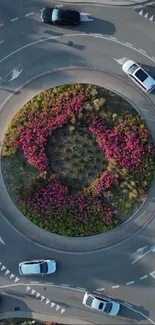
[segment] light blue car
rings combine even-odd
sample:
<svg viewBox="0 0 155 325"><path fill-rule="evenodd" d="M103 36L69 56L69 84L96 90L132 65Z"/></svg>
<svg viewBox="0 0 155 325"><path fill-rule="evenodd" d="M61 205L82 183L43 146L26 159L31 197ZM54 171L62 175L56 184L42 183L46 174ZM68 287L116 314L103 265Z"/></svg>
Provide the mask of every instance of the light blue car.
<svg viewBox="0 0 155 325"><path fill-rule="evenodd" d="M56 262L53 260L34 260L30 261L26 261L19 263L19 273L22 275L46 275L51 274L56 272Z"/></svg>

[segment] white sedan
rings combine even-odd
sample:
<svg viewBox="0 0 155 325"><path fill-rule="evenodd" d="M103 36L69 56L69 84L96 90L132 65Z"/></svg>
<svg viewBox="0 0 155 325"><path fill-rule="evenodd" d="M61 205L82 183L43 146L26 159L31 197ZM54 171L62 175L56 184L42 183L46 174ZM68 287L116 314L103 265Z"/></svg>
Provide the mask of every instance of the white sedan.
<svg viewBox="0 0 155 325"><path fill-rule="evenodd" d="M53 260L33 260L31 261L26 261L19 263L19 273L22 275L46 275L50 274L55 273L56 269L56 262Z"/></svg>
<svg viewBox="0 0 155 325"><path fill-rule="evenodd" d="M155 80L139 65L135 62L131 60L128 60L123 64L122 69L139 87L144 91L147 92L151 92L155 87Z"/></svg>
<svg viewBox="0 0 155 325"><path fill-rule="evenodd" d="M120 304L116 302L108 300L109 299L102 299L101 297L97 297L92 295L87 292L86 292L83 299L83 304L87 307L97 310L109 315L116 316L118 313L120 309Z"/></svg>

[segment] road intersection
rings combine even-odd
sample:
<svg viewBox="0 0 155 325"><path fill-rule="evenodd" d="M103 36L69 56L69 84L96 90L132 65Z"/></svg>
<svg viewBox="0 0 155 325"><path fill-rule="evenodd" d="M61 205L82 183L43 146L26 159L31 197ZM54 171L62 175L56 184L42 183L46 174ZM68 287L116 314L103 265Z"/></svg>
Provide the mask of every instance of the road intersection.
<svg viewBox="0 0 155 325"><path fill-rule="evenodd" d="M30 223L15 207L9 197L4 184L2 175L0 172L0 257L0 287L4 300L1 313L11 312L18 316L18 312L33 314L35 312L39 317L46 316L58 321L65 322L67 318L80 323L80 319L87 322L101 324L138 324L155 323L154 298L155 268L154 246L155 212L155 183L149 193L148 199L138 212L125 224L108 234L80 240L65 239L57 235L48 234ZM75 5L82 13L86 13L91 20L84 21L77 28L59 27L52 27L41 24L39 16L45 1L17 1L15 7L12 1L6 0L1 2L0 23L0 141L2 142L3 136L10 119L21 106L41 90L64 83L79 82L89 82L104 86L115 91L128 99L145 118L155 141L155 133L154 129L155 115L154 109L155 99L154 94L147 96L143 95L123 74L121 66L123 58L130 58L144 65L147 70L155 77L155 58L154 53L155 45L155 25L137 14L134 8L113 8L84 4ZM102 295L108 295L121 302L121 314L113 320L109 318L87 310L82 304L82 298L86 290ZM39 257L56 259L58 264L58 271L54 275L41 278L27 278L19 276L18 269L18 262ZM68 7L75 8L70 3Z"/></svg>

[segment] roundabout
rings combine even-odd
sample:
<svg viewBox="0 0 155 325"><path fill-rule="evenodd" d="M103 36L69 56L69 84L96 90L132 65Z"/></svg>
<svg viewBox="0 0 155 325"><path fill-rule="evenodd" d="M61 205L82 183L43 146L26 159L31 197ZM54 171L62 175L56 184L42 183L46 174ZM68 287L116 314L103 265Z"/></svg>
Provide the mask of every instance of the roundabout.
<svg viewBox="0 0 155 325"><path fill-rule="evenodd" d="M89 311L84 308L81 312L83 294L78 297L72 292L71 299L67 289L62 289L63 285L81 290L95 291L102 295L114 296L116 300L122 300L122 305L127 303L130 310L135 309L134 316L122 309L123 314L114 319L114 323L146 323L146 320L154 324L155 318L153 304L154 286L154 213L155 209L154 200L154 181L148 195L146 202L131 219L120 227L106 234L97 236L92 239L62 238L55 234L51 242L49 235L29 222L14 206L6 190L1 173L0 193L1 197L0 205L1 215L0 224L3 231L1 235L5 245L1 244L1 263L14 275L18 278L18 265L19 261L43 257L48 257L56 259L60 269L56 274L39 282L45 288L50 283L54 283L55 289L48 289L47 300L47 306L53 302L65 310L64 316L77 319L81 316L84 321L101 323L105 322L110 324L112 320L108 318ZM59 36L59 42L57 39L35 40L32 45L25 44L20 46L18 38L12 54L5 47L5 39L1 47L4 46L4 57L1 57L1 74L3 78L1 85L0 139L2 143L5 130L16 111L30 99L45 89L63 84L79 83L81 82L95 84L115 91L130 101L144 118L154 140L155 140L154 127L154 93L147 96L137 89L123 74L120 63L122 58L131 58L145 65L153 74L154 59L152 52L153 47L151 39L146 36L147 30L154 28L149 26L140 32L136 29L135 34L129 35L129 28L127 32L128 37L123 39L123 22L126 18L127 14L132 15L132 9L121 9L124 15L121 21L117 21L119 14L115 9L115 19L112 9L105 8L105 20L113 22L117 31L115 40L111 35L108 40L102 37L103 33L102 25L99 32L101 9L94 8L94 14L98 19L96 30L101 35L76 35L77 31L63 36ZM11 294L22 302L23 298L27 304L30 299L29 295L19 289L18 283L24 283L32 287L33 293L37 298L37 293L46 296L36 286L34 282L38 282L38 278L31 278L29 282L27 278L19 278L15 291ZM9 272L1 278L1 288L5 296L9 294L5 287L6 277L8 289L10 280ZM91 31L95 29L95 19L94 23L80 27ZM13 75L13 68L22 73L15 79L9 81ZM31 307L34 312L38 312L38 305L36 301ZM144 31L146 47L142 47L141 37ZM55 319L56 315L54 309L50 308L49 315ZM114 28L107 25L107 34L111 32L115 33ZM136 50L132 48L138 34ZM42 314L47 314L46 310L42 306ZM41 26L40 37L45 30ZM69 41L73 41L73 46L68 46ZM65 290L63 298L61 298L62 290ZM122 39L122 44L118 43L118 39ZM57 27L52 32L58 33ZM60 31L66 34L65 28ZM74 309L70 300L74 301ZM128 20L128 26L133 27ZM24 312L24 306L20 309ZM154 36L150 35L154 41ZM61 286L58 290L56 286ZM63 322L63 312L61 318Z"/></svg>

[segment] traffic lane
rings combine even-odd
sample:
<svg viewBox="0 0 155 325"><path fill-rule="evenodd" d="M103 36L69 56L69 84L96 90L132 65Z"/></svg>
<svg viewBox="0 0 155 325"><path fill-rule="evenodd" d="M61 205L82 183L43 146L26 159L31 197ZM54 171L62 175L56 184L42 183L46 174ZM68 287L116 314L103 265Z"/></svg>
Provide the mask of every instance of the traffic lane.
<svg viewBox="0 0 155 325"><path fill-rule="evenodd" d="M107 70L111 72L125 77L125 76L120 63L115 61L124 58L129 57L136 61L139 61L143 64L153 67L155 67L155 62L151 61L151 59L143 54L138 52L133 48L128 47L127 45L118 43L109 37L98 37L95 35L69 33L63 36L59 35L51 35L45 40L37 40L30 42L23 48L17 46L14 55L8 54L9 57L5 59L5 55L0 61L1 65L1 75L4 76L12 69L20 63L23 67L26 78L36 75L51 68L57 68L71 66L93 66L100 70ZM129 80L128 77L125 78Z"/></svg>
<svg viewBox="0 0 155 325"><path fill-rule="evenodd" d="M11 20L17 17L20 19L23 16L29 13L34 12L41 11L39 10L43 7L42 6L39 1L32 1L28 0L26 1L20 0L16 0L16 3L12 2L14 1L6 0L1 0L0 5L0 23L2 22L5 24L9 23L10 21Z"/></svg>
<svg viewBox="0 0 155 325"><path fill-rule="evenodd" d="M70 290L66 288L59 288L49 287L45 285L41 286L31 284L27 286L20 285L17 287L3 289L4 294L10 296L14 299L18 297L21 310L24 311L22 304L24 301L25 306L30 309L36 312L45 313L45 311L47 315L51 314L54 316L61 316L61 312L63 309L63 316L76 318L78 319L90 321L99 324L124 324L124 322L127 324L136 324L137 322L146 323L146 318L137 311L137 306L132 306L132 309L123 302L116 299L121 305L119 314L113 317L109 315L102 314L101 312L96 311L84 306L82 302L85 292L80 291ZM105 295L101 297L111 302L111 298ZM39 296L40 295L37 299L36 297L38 292ZM12 304L14 307L14 300ZM57 305L59 308L57 309Z"/></svg>
<svg viewBox="0 0 155 325"><path fill-rule="evenodd" d="M49 251L37 246L21 236L10 228L7 224L3 223L4 233L7 233L8 239L3 237L4 242L5 240L5 246L1 244L0 248L1 256L1 263L7 268L3 271L4 281L9 278L10 274L4 276L7 269L17 277L19 277L21 282L38 281L41 283L48 282L52 282L59 285L64 284L70 285L72 287L83 287L89 290L96 290L104 287L106 291L112 290L116 286L123 286L133 281L136 285L138 281L142 287L151 286L153 278L148 274L155 270L155 262L152 268L146 262L132 264L131 254L129 250L129 243L123 244L115 248L102 252L96 252L95 254L75 255L76 254L70 255ZM42 277L34 276L27 277L19 275L18 266L21 261L27 260L31 260L34 259L55 259L57 263L57 270L55 274ZM147 281L140 281L140 278L147 274L148 277Z"/></svg>

